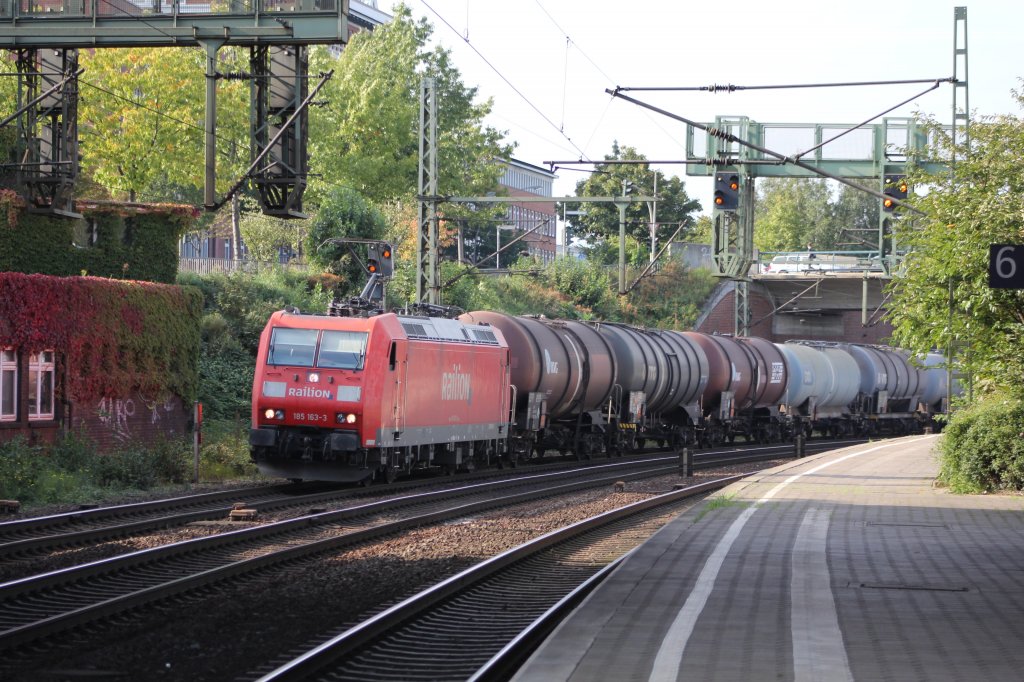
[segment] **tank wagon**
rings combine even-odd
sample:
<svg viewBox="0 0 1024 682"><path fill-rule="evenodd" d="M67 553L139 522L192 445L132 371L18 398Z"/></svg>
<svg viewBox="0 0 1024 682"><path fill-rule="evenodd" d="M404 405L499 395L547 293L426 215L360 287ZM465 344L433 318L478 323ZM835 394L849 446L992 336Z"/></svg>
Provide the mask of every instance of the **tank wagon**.
<svg viewBox="0 0 1024 682"><path fill-rule="evenodd" d="M340 317L274 312L261 336L253 394L251 454L264 473L287 478L347 481L388 480L418 468L437 467L450 471L519 461L554 451L585 457L619 454L649 446L711 446L741 437L748 441L778 442L813 433L835 436L915 432L933 423L933 416L946 410L947 378L943 356L934 353L915 360L905 351L878 346L807 341L778 344L762 339L641 328L623 324L568 321L476 310L454 319L385 313L366 317Z"/></svg>

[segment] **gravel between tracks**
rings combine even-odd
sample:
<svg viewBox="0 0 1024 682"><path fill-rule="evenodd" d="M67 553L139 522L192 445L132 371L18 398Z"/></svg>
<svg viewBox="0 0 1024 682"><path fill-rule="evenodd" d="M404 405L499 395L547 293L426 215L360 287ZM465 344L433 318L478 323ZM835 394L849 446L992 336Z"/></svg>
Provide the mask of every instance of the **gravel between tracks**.
<svg viewBox="0 0 1024 682"><path fill-rule="evenodd" d="M202 595L174 601L156 614L108 625L100 632L72 636L67 647L38 656L27 654L0 667L1 676L12 682L80 679L213 681L234 680L262 666L285 661L317 636L330 636L381 609L475 563L555 529L684 484L776 466L781 460L701 471L692 479L674 475L626 483L622 492L606 488L523 504L404 533L379 543L342 551L225 585ZM216 526L195 524L185 528L117 541L138 549L168 542L170 534L180 540L216 532ZM34 573L115 553L102 547L33 560Z"/></svg>

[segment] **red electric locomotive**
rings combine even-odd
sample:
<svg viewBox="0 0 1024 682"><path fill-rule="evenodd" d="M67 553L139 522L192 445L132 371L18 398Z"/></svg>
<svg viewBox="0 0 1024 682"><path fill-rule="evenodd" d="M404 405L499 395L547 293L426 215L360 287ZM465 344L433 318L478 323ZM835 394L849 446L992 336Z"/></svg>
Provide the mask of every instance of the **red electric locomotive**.
<svg viewBox="0 0 1024 682"><path fill-rule="evenodd" d="M387 480L417 467L470 468L474 462L488 463L503 454L506 447L511 410L509 351L501 332L493 327L434 317L405 317L390 313L367 317L338 317L282 311L273 313L261 336L254 382L250 442L252 458L264 473L296 480L309 479L358 482L376 478Z"/></svg>

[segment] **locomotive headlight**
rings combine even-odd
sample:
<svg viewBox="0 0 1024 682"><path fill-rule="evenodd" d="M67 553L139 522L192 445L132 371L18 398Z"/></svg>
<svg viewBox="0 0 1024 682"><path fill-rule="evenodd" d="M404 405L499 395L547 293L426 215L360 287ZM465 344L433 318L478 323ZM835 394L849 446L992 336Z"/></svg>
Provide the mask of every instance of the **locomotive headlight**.
<svg viewBox="0 0 1024 682"><path fill-rule="evenodd" d="M308 381L312 383L318 383L320 379L320 375L318 373L314 372L315 373L310 373L308 376Z"/></svg>
<svg viewBox="0 0 1024 682"><path fill-rule="evenodd" d="M357 415L354 413L349 413L346 417L346 422L350 424L354 424L355 423L357 419Z"/></svg>
<svg viewBox="0 0 1024 682"><path fill-rule="evenodd" d="M336 413L336 419L337 423L342 424L355 424L357 420L357 415L354 413Z"/></svg>
<svg viewBox="0 0 1024 682"><path fill-rule="evenodd" d="M283 410L271 408L267 408L264 413L265 418L269 419L284 420L285 415Z"/></svg>
<svg viewBox="0 0 1024 682"><path fill-rule="evenodd" d="M283 420L285 416L284 411L282 410L276 410L275 413L275 418L279 420Z"/></svg>
<svg viewBox="0 0 1024 682"><path fill-rule="evenodd" d="M269 419L273 419L275 415L275 410L271 408L267 408L269 409L266 409L264 414L265 418Z"/></svg>

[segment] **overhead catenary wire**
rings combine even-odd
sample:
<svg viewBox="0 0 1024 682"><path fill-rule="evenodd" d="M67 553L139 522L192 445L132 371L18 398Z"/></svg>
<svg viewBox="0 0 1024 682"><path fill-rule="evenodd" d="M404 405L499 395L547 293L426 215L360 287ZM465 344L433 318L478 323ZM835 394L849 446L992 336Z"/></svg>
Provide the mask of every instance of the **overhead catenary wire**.
<svg viewBox="0 0 1024 682"><path fill-rule="evenodd" d="M933 82L931 86L922 91L887 109L836 135L802 152L796 154L794 158L798 159L842 137L884 115L939 87L940 83L947 79L940 79Z"/></svg>
<svg viewBox="0 0 1024 682"><path fill-rule="evenodd" d="M727 142L734 142L808 171L825 178L837 181L881 199L890 199L898 205L904 206L916 213L925 215L923 212L901 200L896 199L881 192L851 181L848 179L823 170L798 158L787 156L757 144L741 138L725 130L706 125L692 120L623 94L618 90L606 90L611 95L681 122L704 131L710 135L721 139Z"/></svg>
<svg viewBox="0 0 1024 682"><path fill-rule="evenodd" d="M750 90L797 89L869 86L919 84L941 82L956 82L956 78L929 78L927 79L913 79L847 82L793 84L755 85L716 84L701 86L617 86L614 91L621 92L639 92L643 91L652 92L677 92L695 91L716 93L721 92L734 92Z"/></svg>
<svg viewBox="0 0 1024 682"><path fill-rule="evenodd" d="M582 156L586 156L585 152L576 145L569 136L565 135L564 131L546 115L493 64L484 56L468 38L463 38L453 26L425 0L421 0L424 6L452 31L461 38L466 45L483 60L486 65L500 78L528 105L547 123L561 134Z"/></svg>
<svg viewBox="0 0 1024 682"><path fill-rule="evenodd" d="M150 112L167 119L186 128L191 128L197 131L205 134L205 128L196 124L177 118L145 104L124 96L91 82L79 78L78 82L88 86L136 107ZM215 134L215 138L225 142L233 142L234 140L227 139ZM109 109L105 109L108 113L112 113Z"/></svg>

